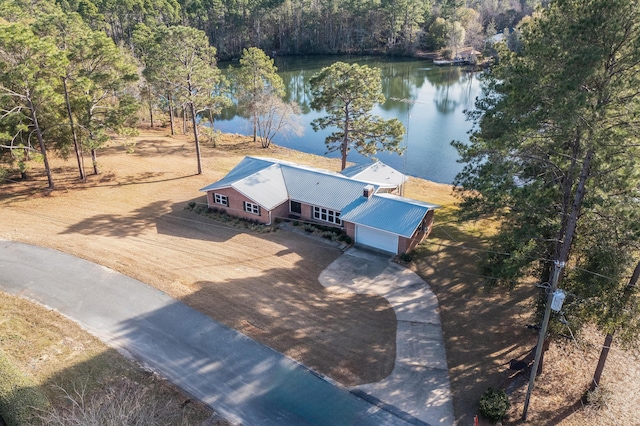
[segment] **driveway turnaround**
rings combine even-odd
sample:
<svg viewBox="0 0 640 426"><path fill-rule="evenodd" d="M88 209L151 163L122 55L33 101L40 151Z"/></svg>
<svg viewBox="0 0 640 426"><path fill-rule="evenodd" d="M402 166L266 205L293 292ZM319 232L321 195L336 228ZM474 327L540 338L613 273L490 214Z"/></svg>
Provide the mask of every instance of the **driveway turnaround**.
<svg viewBox="0 0 640 426"><path fill-rule="evenodd" d="M393 307L397 316L396 361L392 374L383 381L354 387L351 391L371 400L395 407L426 423L450 425L455 424L446 357L438 310L438 301L426 283L412 271L390 261L389 257L355 248L351 248L326 268L320 276L320 282L332 292L347 292L378 295L386 298Z"/></svg>
<svg viewBox="0 0 640 426"><path fill-rule="evenodd" d="M207 404L231 422L247 425L401 425L425 423L398 409L369 397L364 398L316 375L303 366L190 308L152 287L103 267L55 250L0 240L0 290L30 299L56 310L74 321L109 345L123 351ZM364 387L367 395L380 395ZM386 403L392 403L390 399L378 398Z"/></svg>

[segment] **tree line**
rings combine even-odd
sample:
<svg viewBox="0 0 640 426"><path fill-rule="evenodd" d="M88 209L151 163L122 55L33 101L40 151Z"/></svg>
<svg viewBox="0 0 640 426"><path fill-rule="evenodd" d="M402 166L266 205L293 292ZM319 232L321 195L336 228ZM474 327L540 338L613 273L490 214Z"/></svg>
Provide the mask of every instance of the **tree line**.
<svg viewBox="0 0 640 426"><path fill-rule="evenodd" d="M202 30L223 59L239 57L245 48L257 47L271 54L322 54L376 52L411 54L421 49L432 50L450 47L451 43L482 48L486 34L492 35L507 28L515 28L522 18L531 14L537 6L545 4L547 0L475 0L467 2L460 0L182 0L59 0L58 3L65 12L76 12L95 30L104 30L117 43L130 43L136 26L142 23L151 27L182 25Z"/></svg>
<svg viewBox="0 0 640 426"><path fill-rule="evenodd" d="M2 105L0 120L0 139L3 159L21 172L24 179L33 160L43 161L50 189L55 187L48 156L51 149L65 157L75 154L80 179L86 179L84 153L90 154L94 174L99 174L98 153L113 133L131 135L136 132L137 113L143 103L147 105L152 128L154 124L154 111L161 110L168 115L172 135L176 133L176 116L181 115L184 134L190 119L194 138L198 173L202 173L200 128L215 142L213 116L236 100L241 111L253 119L253 141L260 139L262 147L268 148L275 134L301 130L295 119L300 110L295 103L283 101L284 85L271 58L257 47L243 49L239 67L232 72L230 80L224 77L217 64L217 48L211 46L204 31L186 26L150 26L139 22L132 31L129 44L117 45L103 30L95 30L77 13L67 13L55 3L42 0L36 5L4 4L3 15L6 22L0 22L0 98ZM398 120L383 120L368 113L379 102L383 102L380 69L340 63L327 67L313 85L317 109L326 108L331 118L318 124L317 129L331 125L340 128L326 142L329 151L340 149L344 164L351 148L371 157L379 150L399 151L404 128ZM345 93L350 97L345 105Z"/></svg>

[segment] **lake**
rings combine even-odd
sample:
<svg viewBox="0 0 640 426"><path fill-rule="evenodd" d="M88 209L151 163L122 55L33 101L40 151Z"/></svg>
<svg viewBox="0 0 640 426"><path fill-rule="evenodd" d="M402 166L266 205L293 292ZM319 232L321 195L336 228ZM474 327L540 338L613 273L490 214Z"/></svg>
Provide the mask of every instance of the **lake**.
<svg viewBox="0 0 640 426"><path fill-rule="evenodd" d="M322 68L338 61L362 64L381 69L383 89L387 101L374 109L373 113L386 119L397 118L402 121L407 131L403 143L406 149L404 155L380 153L375 158L406 174L442 183L451 183L463 165L457 162L458 154L450 144L452 140L467 142L472 123L467 120L464 111L472 108L481 91L477 74L466 72L463 67L436 66L429 60L350 56L334 56L326 57L311 56L307 57L277 57L275 63L287 89L286 101L294 100L301 106L304 135L277 136L272 143L321 156L326 154L325 137L334 131L330 129L314 132L309 122L324 114L310 109L310 97L309 79ZM250 121L240 116L231 108L216 118L215 127L225 133L252 134L252 126ZM359 163L369 161L352 150L346 160ZM339 158L338 151L326 155Z"/></svg>

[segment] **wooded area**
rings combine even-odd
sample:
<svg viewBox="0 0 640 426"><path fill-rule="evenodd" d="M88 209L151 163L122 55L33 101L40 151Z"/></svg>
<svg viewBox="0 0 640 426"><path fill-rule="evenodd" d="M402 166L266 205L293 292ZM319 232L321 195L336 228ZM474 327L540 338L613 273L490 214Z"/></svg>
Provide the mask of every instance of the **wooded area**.
<svg viewBox="0 0 640 426"><path fill-rule="evenodd" d="M46 157L50 149L65 157L74 153L78 164L79 178L86 179L84 153L90 154L94 175L99 173L98 152L109 139L107 134L134 135L138 112L144 104L153 128L155 110L168 115L172 134L176 132L176 117L182 116L182 132L192 131L196 147L200 144L198 120L209 121L236 97L240 110L253 116L255 138L259 131L262 145L267 148L275 133L296 132L295 105L281 102L278 84L269 56L275 54L370 52L385 54L412 54L425 49L442 49L441 54L454 57L463 44L482 49L488 36L495 34L497 27L504 25L512 45L517 46L518 30L509 30L536 5L527 3L481 2L466 6L461 1L432 3L414 0L371 2L305 2L283 1L259 2L189 2L161 1L129 2L40 0L35 2L4 2L0 5L2 58L0 66L4 72L1 78L3 159L8 166L0 169L3 174L19 171L24 179L34 161L41 161L49 177L49 188L56 186ZM367 150L358 150L367 155L392 148L387 139L398 145L402 131L398 123L378 122L378 128L368 134ZM236 73L229 82L218 69L218 59L242 56L240 64L265 81L259 103L255 86L250 97L246 96L248 71ZM215 140L216 134L211 125L202 127L209 140ZM262 56L257 62L249 60L248 54ZM202 170L197 149L197 173ZM390 134L386 128L391 123L396 127Z"/></svg>
<svg viewBox="0 0 640 426"><path fill-rule="evenodd" d="M638 0L558 0L546 5L536 1L384 0L241 0L237 1L115 0L42 0L0 2L0 173L28 177L29 167L36 162L44 163L50 190L56 186L47 153L76 157L80 179L85 179L84 154L90 155L95 175L99 173L97 154L112 134L134 134L141 104L146 105L152 128L154 110L167 113L173 135L176 116L181 114L184 134L189 120L195 141L198 173L202 173L197 113L214 114L231 101L229 94L234 90L240 107L254 119L254 138L268 148L273 129L295 115L295 105L277 102L283 91L270 54L352 53L411 54L438 49L452 57L462 45L484 50L487 39L506 28L507 43L498 47L499 61L484 77L484 93L468 116L475 124L470 143L454 143L466 167L455 182L462 193L462 219L491 218L499 229L480 260L488 287L502 285L511 289L533 275L546 290L554 290L561 282L568 298L562 311L552 318L551 329L555 335L593 323L607 336L606 347L615 339L629 345L637 345L640 326L637 279L640 244L640 120L640 5ZM349 148L368 153L381 149L399 152L400 122L383 123L367 113L381 99L377 71L336 63L311 79L315 107L329 115L314 121L314 128L337 127L343 130L327 138L328 149L342 151L344 169ZM241 58L240 69L227 80L218 69L218 58ZM367 91L340 75L354 76L372 92L365 100L336 96L333 89L360 94ZM591 384L598 385L606 357L605 352ZM567 268L553 278L555 261ZM379 145L368 143L371 135L377 136ZM542 291L540 308L550 295Z"/></svg>
<svg viewBox="0 0 640 426"><path fill-rule="evenodd" d="M277 0L129 0L125 1L103 0L59 0L59 4L65 12L78 12L93 29L105 30L115 41L129 43L136 25L142 23L152 27L159 25L184 25L204 30L212 46L216 47L221 59L239 57L244 48L257 47L268 53L287 54L350 53L377 51L401 54L412 53L419 49L433 50L446 47L452 32L457 31L459 42L482 49L486 32L490 36L507 28L514 28L523 17L529 15L546 0L476 0L467 2L460 0Z"/></svg>

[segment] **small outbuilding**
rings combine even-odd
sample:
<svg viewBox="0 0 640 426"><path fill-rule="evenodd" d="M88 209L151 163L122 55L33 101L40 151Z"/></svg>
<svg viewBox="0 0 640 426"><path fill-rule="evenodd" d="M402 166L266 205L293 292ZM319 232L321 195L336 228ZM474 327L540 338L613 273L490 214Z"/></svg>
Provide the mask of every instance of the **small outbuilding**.
<svg viewBox="0 0 640 426"><path fill-rule="evenodd" d="M408 253L428 235L433 223L433 212L439 206L400 196L408 177L381 162L351 167L339 173L269 158L246 157L222 179L200 190L207 193L208 207L224 211L230 215L270 225L276 218L290 218L343 228L356 244L367 246L395 254Z"/></svg>

